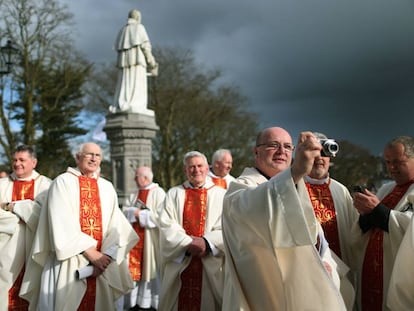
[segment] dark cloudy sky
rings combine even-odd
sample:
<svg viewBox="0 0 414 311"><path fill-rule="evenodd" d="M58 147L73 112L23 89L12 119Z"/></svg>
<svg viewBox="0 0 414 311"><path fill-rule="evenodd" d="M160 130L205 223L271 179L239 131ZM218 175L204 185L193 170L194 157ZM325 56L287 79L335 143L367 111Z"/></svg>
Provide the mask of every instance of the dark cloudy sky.
<svg viewBox="0 0 414 311"><path fill-rule="evenodd" d="M414 135L414 1L410 0L187 0L145 0L137 1L115 0L84 1L62 0L74 14L76 25L76 45L90 60L98 62L114 61L116 56L112 46L118 31L126 21L128 12L135 8L141 10L143 22L154 46L174 46L188 48L195 52L196 61L211 69L218 67L223 70L225 81L237 85L250 102L250 109L258 113L261 127L279 125L290 131L295 140L301 130L320 131L335 139L346 139L366 147L376 154L381 153L383 145L391 138L400 135Z"/></svg>

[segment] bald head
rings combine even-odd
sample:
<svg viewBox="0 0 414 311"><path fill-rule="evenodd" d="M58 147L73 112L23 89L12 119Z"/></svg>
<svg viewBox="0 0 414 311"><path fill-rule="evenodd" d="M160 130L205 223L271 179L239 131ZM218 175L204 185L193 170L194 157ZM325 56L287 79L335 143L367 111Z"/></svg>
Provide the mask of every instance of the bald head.
<svg viewBox="0 0 414 311"><path fill-rule="evenodd" d="M284 129L280 127L271 127L265 129L258 134L256 140L256 145L254 149L256 168L269 177L272 177L290 167L291 163L294 146L290 134Z"/></svg>

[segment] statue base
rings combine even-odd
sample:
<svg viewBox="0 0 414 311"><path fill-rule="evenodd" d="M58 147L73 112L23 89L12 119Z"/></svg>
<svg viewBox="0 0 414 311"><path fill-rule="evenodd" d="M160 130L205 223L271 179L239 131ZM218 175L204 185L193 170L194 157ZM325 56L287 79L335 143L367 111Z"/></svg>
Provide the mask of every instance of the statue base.
<svg viewBox="0 0 414 311"><path fill-rule="evenodd" d="M119 113L111 113L107 115L107 121L104 129L110 142L110 146L112 167L112 180L119 197L120 204L122 204L124 199L131 193L136 190L135 175L135 169L139 166L145 165L151 167L152 147L152 140L155 136L158 129L159 129L155 122L155 116L143 113L117 112Z"/></svg>

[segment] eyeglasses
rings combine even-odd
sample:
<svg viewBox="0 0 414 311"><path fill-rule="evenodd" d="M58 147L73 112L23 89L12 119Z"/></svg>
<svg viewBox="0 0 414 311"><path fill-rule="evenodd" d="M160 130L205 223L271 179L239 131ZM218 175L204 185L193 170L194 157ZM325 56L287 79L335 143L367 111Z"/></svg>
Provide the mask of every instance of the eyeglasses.
<svg viewBox="0 0 414 311"><path fill-rule="evenodd" d="M274 142L263 143L261 144L257 144L256 147L265 146L265 150L281 150L282 146L284 150L290 153L291 151L292 153L294 149L294 145L287 143L282 144L276 141L272 141Z"/></svg>
<svg viewBox="0 0 414 311"><path fill-rule="evenodd" d="M94 157L98 159L102 158L101 157L101 154L93 153L82 153L85 158L90 159Z"/></svg>

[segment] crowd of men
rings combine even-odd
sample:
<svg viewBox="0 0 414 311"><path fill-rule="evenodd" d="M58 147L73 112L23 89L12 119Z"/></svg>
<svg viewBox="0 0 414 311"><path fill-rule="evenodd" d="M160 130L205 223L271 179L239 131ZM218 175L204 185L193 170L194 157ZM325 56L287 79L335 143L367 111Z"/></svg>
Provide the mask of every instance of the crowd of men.
<svg viewBox="0 0 414 311"><path fill-rule="evenodd" d="M220 149L213 154L210 165L205 155L198 151L189 151L183 157L184 181L166 191L154 181L152 168L144 166L137 167L135 172L136 190L121 203L112 184L99 174L103 155L100 146L91 142L82 144L76 154L76 165L52 180L35 171L37 160L35 150L30 146L18 146L13 155L12 173L0 180L0 311L43 310L57 311L70 310L161 310L287 310L362 310L414 310L414 269L411 263L414 253L414 226L412 222L414 195L414 137L399 136L384 145L384 161L392 181L383 185L376 193L364 188L352 193L343 185L328 174L332 158L323 152L321 141L328 139L323 133L302 132L295 146L288 131L279 127L270 127L258 133L253 151L254 166L245 168L238 178L231 177L232 157L230 150Z"/></svg>

